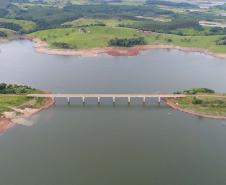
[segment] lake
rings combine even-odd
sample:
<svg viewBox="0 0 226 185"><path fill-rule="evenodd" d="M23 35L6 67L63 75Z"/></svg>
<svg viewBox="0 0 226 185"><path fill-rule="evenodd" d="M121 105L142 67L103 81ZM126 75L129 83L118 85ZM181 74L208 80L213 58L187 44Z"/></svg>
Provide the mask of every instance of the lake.
<svg viewBox="0 0 226 185"><path fill-rule="evenodd" d="M93 98L87 100L87 104L83 106L80 100L74 99L69 107L66 99L57 99L56 106L33 116L25 121L30 127L18 125L0 136L0 184L7 185L135 185L226 185L226 121L194 117L190 115L173 110L164 104L158 105L156 99L147 99L147 103L144 107L141 100L133 99L131 105L127 106L127 101L123 99L119 101L113 107L111 99L102 99L100 107ZM31 41L12 41L12 42L0 45L0 78L2 82L24 84L56 93L154 93L158 92L171 93L178 90L187 89L195 87L204 87L213 89L219 92L226 92L226 60L216 58L203 54L174 50L158 49L146 51L135 57L115 57L104 55L92 58L87 58L76 56L58 56L34 53Z"/></svg>

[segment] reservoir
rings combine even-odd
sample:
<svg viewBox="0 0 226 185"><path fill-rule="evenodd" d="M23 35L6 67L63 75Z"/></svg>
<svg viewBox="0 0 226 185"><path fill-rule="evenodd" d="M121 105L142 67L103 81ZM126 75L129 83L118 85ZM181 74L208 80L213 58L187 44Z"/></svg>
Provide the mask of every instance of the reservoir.
<svg viewBox="0 0 226 185"><path fill-rule="evenodd" d="M84 107L78 99L73 99L68 107L66 99L57 99L56 105L48 110L43 111L24 121L28 126L18 125L0 136L0 184L7 185L139 185L224 185L226 181L226 121L196 117L173 110L164 104L158 105L156 99L147 99L146 106L142 105L142 101L138 99L133 99L129 107L126 100L117 101L114 107L110 99L103 99L99 107L96 100L90 98ZM156 49L142 52L139 56L127 57L117 57L102 55L92 58L87 58L76 56L63 56L40 54L35 52L30 41L14 41L0 45L0 82L24 84L37 88L57 93L172 93L176 91L196 87L204 87L212 89L218 92L226 92L226 60L217 58L199 53L185 52L176 50Z"/></svg>

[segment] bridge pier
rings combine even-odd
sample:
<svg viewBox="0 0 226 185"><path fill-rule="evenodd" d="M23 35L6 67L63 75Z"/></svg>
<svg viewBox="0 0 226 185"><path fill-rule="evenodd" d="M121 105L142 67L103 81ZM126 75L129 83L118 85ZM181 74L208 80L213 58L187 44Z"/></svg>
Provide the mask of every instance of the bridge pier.
<svg viewBox="0 0 226 185"><path fill-rule="evenodd" d="M67 102L69 106L70 104L70 97L67 97Z"/></svg>
<svg viewBox="0 0 226 185"><path fill-rule="evenodd" d="M98 101L98 105L100 105L100 97L97 97Z"/></svg>
<svg viewBox="0 0 226 185"><path fill-rule="evenodd" d="M161 102L161 97L158 97L158 104L162 103Z"/></svg>
<svg viewBox="0 0 226 185"><path fill-rule="evenodd" d="M113 104L115 104L116 100L114 96L113 99Z"/></svg>
<svg viewBox="0 0 226 185"><path fill-rule="evenodd" d="M146 97L143 97L143 104L147 103L146 102Z"/></svg>
<svg viewBox="0 0 226 185"><path fill-rule="evenodd" d="M129 106L131 102L131 98L129 97L128 97L128 104Z"/></svg>
<svg viewBox="0 0 226 185"><path fill-rule="evenodd" d="M82 102L84 106L85 104L85 97L82 97Z"/></svg>

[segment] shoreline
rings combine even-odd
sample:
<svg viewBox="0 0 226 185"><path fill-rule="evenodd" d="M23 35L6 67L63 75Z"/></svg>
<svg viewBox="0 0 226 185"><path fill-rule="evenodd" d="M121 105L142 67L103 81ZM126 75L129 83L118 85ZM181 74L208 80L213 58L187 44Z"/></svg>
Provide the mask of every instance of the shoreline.
<svg viewBox="0 0 226 185"><path fill-rule="evenodd" d="M135 56L139 55L142 51L145 51L153 49L175 49L180 51L189 52L193 52L202 53L211 56L223 59L226 59L226 53L218 53L212 52L207 49L202 48L186 47L172 45L158 44L140 45L127 48L123 47L102 47L86 49L55 49L49 48L49 44L37 38L34 38L22 37L22 39L27 39L33 42L33 48L34 48L36 52L44 54L53 55L75 56L90 57L96 57L101 54L107 54L111 56Z"/></svg>
<svg viewBox="0 0 226 185"><path fill-rule="evenodd" d="M55 102L54 100L50 98L46 98L44 101L43 105L38 108L30 108L25 106L25 108L14 108L14 111L4 112L1 114L4 116L0 117L0 134L3 133L9 129L13 127L18 124L25 119L30 117L36 114L45 109L47 109L53 106ZM17 114L18 112L22 114L18 115Z"/></svg>
<svg viewBox="0 0 226 185"><path fill-rule="evenodd" d="M189 110L184 109L179 106L170 100L168 99L163 98L165 99L163 99L166 104L173 109L178 111L186 113L193 116L205 118L211 119L222 120L226 120L226 116L218 116L210 115L199 113Z"/></svg>

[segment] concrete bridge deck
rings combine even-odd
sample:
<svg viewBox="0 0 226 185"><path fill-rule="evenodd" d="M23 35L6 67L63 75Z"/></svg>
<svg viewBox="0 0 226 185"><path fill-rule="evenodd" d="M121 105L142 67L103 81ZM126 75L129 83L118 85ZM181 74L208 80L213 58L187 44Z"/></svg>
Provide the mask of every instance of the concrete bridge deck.
<svg viewBox="0 0 226 185"><path fill-rule="evenodd" d="M51 98L55 99L56 98L67 98L68 104L70 104L70 98L81 98L84 105L86 97L87 98L97 98L98 102L99 105L100 103L100 99L103 98L112 98L114 104L116 100L116 98L127 98L129 103L131 102L131 98L142 98L144 104L146 102L146 98L158 98L158 101L160 104L161 98L177 98L186 97L186 95L178 94L132 94L128 93L124 94L102 94L104 93L98 94L77 94L66 94L60 93L58 94L29 94L26 96L32 97L36 97Z"/></svg>
<svg viewBox="0 0 226 185"><path fill-rule="evenodd" d="M65 98L69 97L78 98L85 97L89 98L102 97L109 98L113 97L126 98L130 97L133 98L140 98L145 97L156 98L160 97L161 98L177 98L184 97L187 95L179 94L128 94L130 93L126 94L66 94L61 93L57 94L29 94L26 96L35 97L42 97L59 98Z"/></svg>

